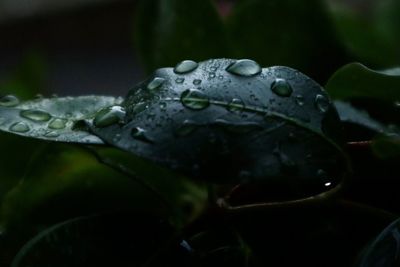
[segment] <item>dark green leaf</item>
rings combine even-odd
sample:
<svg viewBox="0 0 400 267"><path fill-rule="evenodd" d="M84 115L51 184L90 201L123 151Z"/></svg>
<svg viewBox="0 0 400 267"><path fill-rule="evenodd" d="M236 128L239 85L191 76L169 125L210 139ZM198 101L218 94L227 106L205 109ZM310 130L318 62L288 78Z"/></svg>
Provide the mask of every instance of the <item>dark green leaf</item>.
<svg viewBox="0 0 400 267"><path fill-rule="evenodd" d="M219 17L216 10L210 0L141 0L137 9L136 34L136 38L137 50L145 65L147 71L152 71L157 68L171 65L188 58L196 60L203 60L208 58L228 56L229 53L222 22Z"/></svg>
<svg viewBox="0 0 400 267"><path fill-rule="evenodd" d="M400 136L397 134L392 134L388 135L382 135L373 140L372 147L373 150L376 155L382 158L389 159L398 159L400 156Z"/></svg>
<svg viewBox="0 0 400 267"><path fill-rule="evenodd" d="M400 63L400 51L398 47L400 40L400 19L398 15L400 10L400 2L397 0L380 0L378 1L330 1L332 15L335 25L336 31L343 43L354 55L364 62L382 67L390 67Z"/></svg>
<svg viewBox="0 0 400 267"><path fill-rule="evenodd" d="M315 192L332 188L341 180L343 172L340 148L336 143L340 143L340 122L335 109L327 95L319 85L298 71L285 67L274 67L263 69L260 74L258 64L250 60L238 61L226 59L217 59L201 62L196 69L184 74L176 74L172 68L159 69L147 80L130 91L123 105L126 110L126 124L122 126L117 124L104 127L91 126L92 132L100 137L108 143L139 156L190 176L218 183L248 182L252 181L285 184ZM152 85L155 79L164 81L155 89ZM241 66L232 71L231 65L235 62Z"/></svg>
<svg viewBox="0 0 400 267"><path fill-rule="evenodd" d="M234 56L238 58L251 58L266 66L280 65L292 67L300 70L312 77L318 78L322 81L328 78L328 74L335 70L343 61L342 57L343 53L333 35L333 30L324 1L317 0L307 1L307 5L303 1L293 0L246 0L237 2L230 17L228 17L227 25L230 36L230 44L234 49Z"/></svg>
<svg viewBox="0 0 400 267"><path fill-rule="evenodd" d="M101 109L121 103L123 99L119 98L100 96L87 96L56 98L46 99L40 98L15 105L16 101L10 96L6 96L0 104L0 130L18 135L46 140L65 142L92 144L102 144L103 142L98 138L85 131L84 127L80 128L79 122L92 117Z"/></svg>
<svg viewBox="0 0 400 267"><path fill-rule="evenodd" d="M346 100L354 98L366 98L379 99L393 103L400 99L400 75L395 71L397 70L374 71L359 63L351 63L344 66L334 73L325 86L326 89L333 99L337 99Z"/></svg>

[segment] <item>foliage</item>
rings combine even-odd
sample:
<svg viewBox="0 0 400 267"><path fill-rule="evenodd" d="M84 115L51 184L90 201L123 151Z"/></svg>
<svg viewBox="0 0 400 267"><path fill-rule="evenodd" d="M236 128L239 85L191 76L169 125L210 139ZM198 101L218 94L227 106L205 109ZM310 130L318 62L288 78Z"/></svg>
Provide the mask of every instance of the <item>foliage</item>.
<svg viewBox="0 0 400 267"><path fill-rule="evenodd" d="M35 96L46 81L43 60L38 53L29 53L26 60L0 88L0 163L0 265L16 267L29 266L105 266L116 265L161 266L290 266L303 264L309 266L398 266L399 241L397 167L400 154L399 113L400 91L398 45L398 1L343 1L245 0L237 1L228 15L221 18L214 2L206 0L143 0L138 4L135 38L138 53L149 76L129 90L125 98L105 96L53 97ZM326 85L324 89L312 79Z"/></svg>

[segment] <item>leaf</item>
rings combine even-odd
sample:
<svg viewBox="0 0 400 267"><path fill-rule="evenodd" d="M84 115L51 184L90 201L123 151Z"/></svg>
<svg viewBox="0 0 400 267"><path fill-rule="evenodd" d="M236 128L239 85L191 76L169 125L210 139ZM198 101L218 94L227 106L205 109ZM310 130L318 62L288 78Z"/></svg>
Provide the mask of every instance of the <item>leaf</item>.
<svg viewBox="0 0 400 267"><path fill-rule="evenodd" d="M135 39L138 53L142 60L148 72L152 71L157 68L171 65L188 58L196 60L203 60L209 58L225 56L229 55L223 24L218 15L216 10L210 0L141 0L137 9L136 32Z"/></svg>
<svg viewBox="0 0 400 267"><path fill-rule="evenodd" d="M354 98L368 98L384 100L392 103L400 99L400 74L391 75L389 70L381 71L374 71L359 63L350 63L337 70L328 81L325 87L326 89L333 99L347 100Z"/></svg>
<svg viewBox="0 0 400 267"><path fill-rule="evenodd" d="M148 214L120 212L76 218L55 225L41 232L27 243L16 256L10 267L38 266L42 267L59 266L71 267L90 266L145 266L159 266L162 261L162 266L192 266L184 264L184 257L190 258L189 252L179 245L179 239L173 237L173 229L166 223Z"/></svg>
<svg viewBox="0 0 400 267"><path fill-rule="evenodd" d="M357 266L362 267L394 267L399 266L400 262L399 254L400 252L400 220L396 220L380 233L365 250L361 259Z"/></svg>
<svg viewBox="0 0 400 267"><path fill-rule="evenodd" d="M381 158L388 159L398 159L400 156L400 136L397 134L392 134L388 135L383 135L379 136L373 140L372 147L373 150L375 154L376 155Z"/></svg>
<svg viewBox="0 0 400 267"><path fill-rule="evenodd" d="M121 98L108 97L104 96L85 96L75 97L53 98L49 99L41 98L35 100L19 103L11 96L3 97L2 107L0 104L0 130L22 136L54 141L93 144L102 144L103 142L98 138L90 134L84 129L79 129L77 123L92 116L101 109L122 102Z"/></svg>
<svg viewBox="0 0 400 267"><path fill-rule="evenodd" d="M91 131L109 144L193 178L218 183L254 182L290 185L303 194L313 188L317 191L327 189L325 179L332 179L331 183L332 187L341 180L343 173L343 160L339 143L340 120L327 95L319 85L301 73L286 67L274 67L262 69L254 61L246 60L214 59L197 64L189 63L191 70L184 73L177 73L171 68L159 69L147 80L130 91L123 104L126 111L125 125L112 124L100 127L89 121Z"/></svg>
<svg viewBox="0 0 400 267"><path fill-rule="evenodd" d="M332 16L336 31L345 46L351 52L363 62L377 66L384 67L389 67L400 64L400 53L398 47L400 40L400 33L398 12L400 11L400 3L396 0L383 0L379 1L362 1L358 2L348 1L329 1Z"/></svg>
<svg viewBox="0 0 400 267"><path fill-rule="evenodd" d="M323 81L339 66L345 62L343 52L334 36L327 8L323 1L315 0L306 2L294 0L247 0L245 1L238 1L227 21L227 28L230 39L230 44L234 50L234 57L239 58L245 57L253 59L265 66L272 66L276 65L293 67Z"/></svg>

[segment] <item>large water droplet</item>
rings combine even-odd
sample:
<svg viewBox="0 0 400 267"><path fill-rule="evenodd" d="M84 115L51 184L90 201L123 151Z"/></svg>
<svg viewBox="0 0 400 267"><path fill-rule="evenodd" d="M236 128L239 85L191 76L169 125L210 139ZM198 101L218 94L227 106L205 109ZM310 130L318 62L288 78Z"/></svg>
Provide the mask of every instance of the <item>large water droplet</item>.
<svg viewBox="0 0 400 267"><path fill-rule="evenodd" d="M8 107L12 107L17 106L20 102L18 98L16 96L12 95L7 95L0 98L0 106Z"/></svg>
<svg viewBox="0 0 400 267"><path fill-rule="evenodd" d="M252 60L246 59L242 59L236 61L227 67L226 70L227 71L233 74L241 76L253 76L258 74L261 72L261 68L258 63Z"/></svg>
<svg viewBox="0 0 400 267"><path fill-rule="evenodd" d="M320 94L317 94L315 98L315 105L318 109L320 112L324 113L328 110L330 106L330 102L329 102L328 98Z"/></svg>
<svg viewBox="0 0 400 267"><path fill-rule="evenodd" d="M242 100L237 98L235 98L228 104L227 109L232 112L240 112L244 110L245 106Z"/></svg>
<svg viewBox="0 0 400 267"><path fill-rule="evenodd" d="M181 95L181 101L184 106L191 109L200 110L208 107L210 103L210 101L207 95L200 91L195 89L188 89L184 91L183 91Z"/></svg>
<svg viewBox="0 0 400 267"><path fill-rule="evenodd" d="M30 131L30 129L28 125L26 123L22 122L18 122L13 124L12 124L9 129L11 131L20 133L24 133Z"/></svg>
<svg viewBox="0 0 400 267"><path fill-rule="evenodd" d="M290 85L285 79L277 78L271 85L271 90L276 94L283 97L288 97L292 94L293 90Z"/></svg>
<svg viewBox="0 0 400 267"><path fill-rule="evenodd" d="M153 142L147 135L147 131L144 129L140 127L134 127L131 131L131 133L132 137L138 140L150 143L154 143Z"/></svg>
<svg viewBox="0 0 400 267"><path fill-rule="evenodd" d="M193 121L189 120L185 120L181 126L175 132L177 136L182 136L180 137L186 136L190 134L196 130L196 129L200 127L201 126Z"/></svg>
<svg viewBox="0 0 400 267"><path fill-rule="evenodd" d="M114 124L123 122L126 113L125 112L124 108L120 106L112 106L110 107L104 108L99 111L96 115L93 122L96 127L106 127Z"/></svg>
<svg viewBox="0 0 400 267"><path fill-rule="evenodd" d="M154 90L160 87L165 81L165 79L164 78L156 77L147 85L147 89L150 90Z"/></svg>
<svg viewBox="0 0 400 267"><path fill-rule="evenodd" d="M48 126L51 129L63 129L65 128L68 121L67 119L56 118L50 122Z"/></svg>
<svg viewBox="0 0 400 267"><path fill-rule="evenodd" d="M51 115L49 113L39 110L22 110L20 113L21 116L27 119L38 122L43 121L48 121L51 119Z"/></svg>
<svg viewBox="0 0 400 267"><path fill-rule="evenodd" d="M178 74L182 74L190 72L194 70L198 67L198 63L194 61L190 60L184 60L176 65L174 69L174 72Z"/></svg>

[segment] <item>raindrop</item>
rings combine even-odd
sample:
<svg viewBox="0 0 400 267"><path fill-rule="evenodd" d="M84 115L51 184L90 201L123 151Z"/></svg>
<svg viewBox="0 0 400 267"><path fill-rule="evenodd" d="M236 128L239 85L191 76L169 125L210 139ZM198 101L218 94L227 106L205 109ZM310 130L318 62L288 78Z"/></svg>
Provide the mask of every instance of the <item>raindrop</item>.
<svg viewBox="0 0 400 267"><path fill-rule="evenodd" d="M212 79L216 77L216 74L214 73L209 73L209 78Z"/></svg>
<svg viewBox="0 0 400 267"><path fill-rule="evenodd" d="M21 133L25 133L29 131L30 131L30 130L29 126L26 123L22 122L19 122L12 124L9 129L11 131Z"/></svg>
<svg viewBox="0 0 400 267"><path fill-rule="evenodd" d="M51 115L48 113L43 111L37 110L22 110L20 113L21 116L25 118L33 121L40 122L48 121L51 119Z"/></svg>
<svg viewBox="0 0 400 267"><path fill-rule="evenodd" d="M176 83L181 84L186 80L183 78L177 78L175 81Z"/></svg>
<svg viewBox="0 0 400 267"><path fill-rule="evenodd" d="M154 90L160 87L165 81L165 79L164 78L156 77L147 85L147 89L150 90Z"/></svg>
<svg viewBox="0 0 400 267"><path fill-rule="evenodd" d="M204 109L208 107L210 103L210 101L208 97L202 92L198 90L194 89L188 89L184 91L183 91L180 98L181 101L184 106L191 109L198 110Z"/></svg>
<svg viewBox="0 0 400 267"><path fill-rule="evenodd" d="M46 132L43 136L51 138L54 138L59 137L60 134L54 131L50 131Z"/></svg>
<svg viewBox="0 0 400 267"><path fill-rule="evenodd" d="M67 119L56 118L50 122L48 126L51 129L63 129L65 128L68 121Z"/></svg>
<svg viewBox="0 0 400 267"><path fill-rule="evenodd" d="M176 135L181 137L186 136L190 134L196 130L200 125L196 123L193 121L189 120L185 120L181 126L175 131Z"/></svg>
<svg viewBox="0 0 400 267"><path fill-rule="evenodd" d="M315 105L318 109L320 112L324 113L328 110L330 106L330 102L329 102L328 98L320 94L317 94L315 98Z"/></svg>
<svg viewBox="0 0 400 267"><path fill-rule="evenodd" d="M258 63L252 60L246 59L242 59L234 62L227 67L226 71L227 71L233 74L241 76L253 76L258 74L261 72L261 68Z"/></svg>
<svg viewBox="0 0 400 267"><path fill-rule="evenodd" d="M198 63L194 61L190 60L185 60L179 63L175 66L174 71L175 73L180 74L188 73L193 71L198 67Z"/></svg>
<svg viewBox="0 0 400 267"><path fill-rule="evenodd" d="M303 106L305 102L304 101L304 97L301 95L296 95L295 98L296 103L300 106Z"/></svg>
<svg viewBox="0 0 400 267"><path fill-rule="evenodd" d="M0 106L8 107L12 107L17 106L20 102L18 98L16 96L12 95L6 95L0 98Z"/></svg>
<svg viewBox="0 0 400 267"><path fill-rule="evenodd" d="M245 106L242 100L237 98L235 98L228 104L227 109L232 112L240 112L244 110Z"/></svg>
<svg viewBox="0 0 400 267"><path fill-rule="evenodd" d="M203 80L198 79L194 79L196 80L193 80L193 84L196 85L200 85L202 81Z"/></svg>
<svg viewBox="0 0 400 267"><path fill-rule="evenodd" d="M216 72L217 68L218 67L212 66L214 67L210 67L210 71L212 72Z"/></svg>
<svg viewBox="0 0 400 267"><path fill-rule="evenodd" d="M292 94L293 90L290 85L285 79L277 78L271 85L271 90L276 94L283 97L288 97Z"/></svg>
<svg viewBox="0 0 400 267"><path fill-rule="evenodd" d="M120 106L112 106L110 107L104 108L99 111L96 115L93 122L96 127L106 127L114 124L123 122L126 113L125 112L124 108Z"/></svg>
<svg viewBox="0 0 400 267"><path fill-rule="evenodd" d="M134 127L131 132L132 137L138 140L150 143L153 143L153 141L147 137L147 131L144 129L140 127Z"/></svg>

